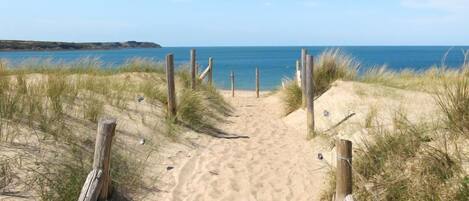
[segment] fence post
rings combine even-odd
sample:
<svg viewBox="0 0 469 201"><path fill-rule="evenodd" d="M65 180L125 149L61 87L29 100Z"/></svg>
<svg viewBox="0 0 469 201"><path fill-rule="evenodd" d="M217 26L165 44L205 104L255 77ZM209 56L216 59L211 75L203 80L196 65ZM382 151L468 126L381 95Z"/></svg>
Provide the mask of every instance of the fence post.
<svg viewBox="0 0 469 201"><path fill-rule="evenodd" d="M346 196L352 194L352 142L347 140L339 139L336 143L337 162L336 183L336 191L335 200L340 201L344 200Z"/></svg>
<svg viewBox="0 0 469 201"><path fill-rule="evenodd" d="M260 86L259 81L259 75L260 77L259 72L259 68L256 68L256 97L259 98L259 92L260 88L259 84Z"/></svg>
<svg viewBox="0 0 469 201"><path fill-rule="evenodd" d="M306 59L306 71L304 72L306 81L306 95L307 117L307 137L314 137L315 120L314 119L314 84L313 71L314 63L313 56L307 54Z"/></svg>
<svg viewBox="0 0 469 201"><path fill-rule="evenodd" d="M110 197L111 193L111 187L110 164L112 139L115 134L116 123L116 119L112 118L102 118L99 122L97 131L93 165L92 167L93 169L89 174L82 189L78 201L87 201L106 200Z"/></svg>
<svg viewBox="0 0 469 201"><path fill-rule="evenodd" d="M212 85L213 73L213 59L211 56L209 59L209 64L208 64L210 71L209 69L208 78L208 82L211 86Z"/></svg>
<svg viewBox="0 0 469 201"><path fill-rule="evenodd" d="M302 81L301 77L300 62L300 60L296 60L296 80L298 87L299 87L303 86L301 84L301 79Z"/></svg>
<svg viewBox="0 0 469 201"><path fill-rule="evenodd" d="M196 63L196 67L195 71L196 73L196 77L200 76L199 75L199 68L200 64L198 63Z"/></svg>
<svg viewBox="0 0 469 201"><path fill-rule="evenodd" d="M190 53L190 57L191 73L191 86L192 90L195 90L196 88L196 68L197 70L196 63L196 51L195 49L191 49Z"/></svg>
<svg viewBox="0 0 469 201"><path fill-rule="evenodd" d="M306 68L306 57L307 51L304 47L301 51L301 80L302 98L302 107L304 108L306 105L306 78L305 74Z"/></svg>
<svg viewBox="0 0 469 201"><path fill-rule="evenodd" d="M231 82L231 88L232 96L233 98L235 94L234 90L235 91L234 81L235 83L234 78L234 73L235 72L231 71L231 76L230 74Z"/></svg>
<svg viewBox="0 0 469 201"><path fill-rule="evenodd" d="M167 77L168 95L167 99L168 103L168 116L171 120L172 119L176 117L176 94L175 89L174 70L174 58L172 54L168 54L166 57L166 73Z"/></svg>

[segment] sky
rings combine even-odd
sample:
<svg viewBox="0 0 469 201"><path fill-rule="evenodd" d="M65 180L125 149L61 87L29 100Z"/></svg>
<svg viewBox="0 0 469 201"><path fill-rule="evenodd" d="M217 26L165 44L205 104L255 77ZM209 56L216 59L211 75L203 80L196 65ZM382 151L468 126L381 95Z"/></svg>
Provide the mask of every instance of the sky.
<svg viewBox="0 0 469 201"><path fill-rule="evenodd" d="M126 41L130 40L156 42L164 46L285 46L292 45L299 46L308 45L315 46L324 45L328 46L361 45L469 45L469 0L257 0L81 0L77 1L57 0L0 0L0 39L60 41L81 42L110 41Z"/></svg>

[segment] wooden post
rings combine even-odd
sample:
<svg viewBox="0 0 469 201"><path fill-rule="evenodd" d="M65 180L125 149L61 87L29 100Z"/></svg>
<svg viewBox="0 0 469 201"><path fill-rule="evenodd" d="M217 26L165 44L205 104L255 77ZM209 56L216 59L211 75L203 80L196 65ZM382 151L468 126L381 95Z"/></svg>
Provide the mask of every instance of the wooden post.
<svg viewBox="0 0 469 201"><path fill-rule="evenodd" d="M256 68L256 72L255 70L256 74L256 97L259 98L259 92L260 88L259 84L260 86L259 81L259 75L260 77L259 72L259 68Z"/></svg>
<svg viewBox="0 0 469 201"><path fill-rule="evenodd" d="M304 108L306 105L306 78L305 74L306 68L306 56L307 52L306 49L303 48L301 51L301 80L302 98L302 107Z"/></svg>
<svg viewBox="0 0 469 201"><path fill-rule="evenodd" d="M190 53L190 57L191 73L191 86L192 90L195 90L196 88L196 57L196 51L195 49L191 49Z"/></svg>
<svg viewBox="0 0 469 201"><path fill-rule="evenodd" d="M200 65L198 62L196 65L196 71L195 69L196 75L197 78L199 74L199 69Z"/></svg>
<svg viewBox="0 0 469 201"><path fill-rule="evenodd" d="M235 94L234 90L235 91L234 81L235 83L234 78L234 73L235 72L231 71L231 76L230 74L231 82L231 88L232 96L233 98Z"/></svg>
<svg viewBox="0 0 469 201"><path fill-rule="evenodd" d="M174 58L172 54L168 54L166 57L166 72L167 78L168 94L167 98L168 104L168 116L171 120L172 119L176 117L176 94L175 89L174 70Z"/></svg>
<svg viewBox="0 0 469 201"><path fill-rule="evenodd" d="M99 122L97 131L95 148L93 166L93 170L89 174L83 186L78 201L87 201L106 200L110 197L112 188L111 187L110 163L111 153L112 139L115 134L116 123L116 119L112 118L102 118Z"/></svg>
<svg viewBox="0 0 469 201"><path fill-rule="evenodd" d="M335 200L340 201L344 200L346 196L352 194L352 143L351 141L339 139L336 143L337 162L336 175L336 191Z"/></svg>
<svg viewBox="0 0 469 201"><path fill-rule="evenodd" d="M314 63L313 56L307 54L306 59L306 71L304 71L306 84L306 95L307 115L307 136L310 137L314 137L314 129L315 125L314 118L314 86L313 71Z"/></svg>
<svg viewBox="0 0 469 201"><path fill-rule="evenodd" d="M213 59L211 56L209 59L209 63L208 65L210 70L209 71L208 78L208 82L211 86L212 85L213 73Z"/></svg>
<svg viewBox="0 0 469 201"><path fill-rule="evenodd" d="M296 60L296 80L298 87L299 87L301 88L302 84L301 86L301 79L302 81L301 76L300 61L301 60Z"/></svg>

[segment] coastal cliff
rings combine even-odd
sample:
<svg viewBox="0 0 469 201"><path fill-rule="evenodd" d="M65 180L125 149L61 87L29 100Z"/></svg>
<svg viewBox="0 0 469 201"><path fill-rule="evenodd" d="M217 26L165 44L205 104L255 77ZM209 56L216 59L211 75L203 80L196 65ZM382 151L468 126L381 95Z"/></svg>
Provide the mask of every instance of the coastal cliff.
<svg viewBox="0 0 469 201"><path fill-rule="evenodd" d="M30 50L38 51L45 50L86 50L109 49L114 49L137 48L162 48L159 44L148 42L126 41L128 42L89 42L85 43L63 42L37 41L10 40L0 40L0 51L7 51Z"/></svg>

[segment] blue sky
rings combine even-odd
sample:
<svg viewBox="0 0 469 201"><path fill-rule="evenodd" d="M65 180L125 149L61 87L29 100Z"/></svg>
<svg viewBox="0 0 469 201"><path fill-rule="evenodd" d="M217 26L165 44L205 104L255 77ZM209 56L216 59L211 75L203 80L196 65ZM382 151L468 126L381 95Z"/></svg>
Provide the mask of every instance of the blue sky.
<svg viewBox="0 0 469 201"><path fill-rule="evenodd" d="M156 42L166 46L207 46L296 45L469 45L469 0L296 0L118 0L82 0L78 1L54 0L0 0L0 39L18 39L85 42L86 41L122 41L131 40Z"/></svg>

